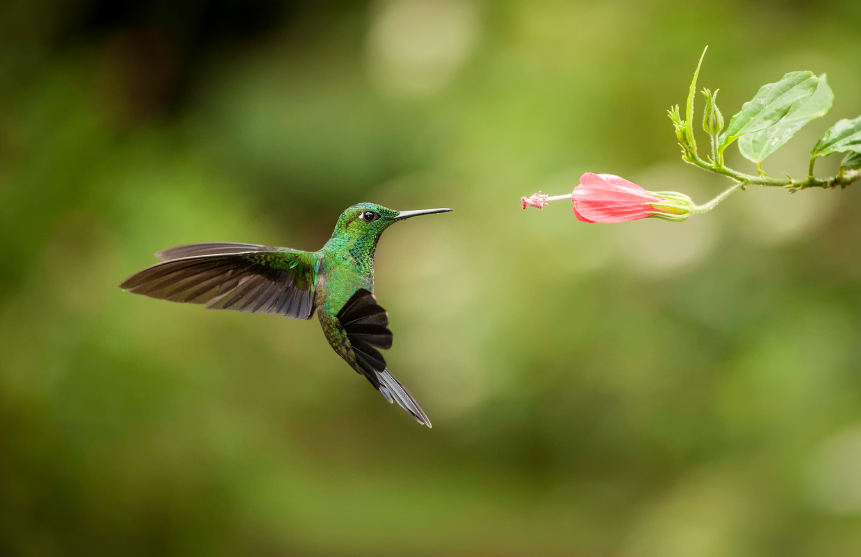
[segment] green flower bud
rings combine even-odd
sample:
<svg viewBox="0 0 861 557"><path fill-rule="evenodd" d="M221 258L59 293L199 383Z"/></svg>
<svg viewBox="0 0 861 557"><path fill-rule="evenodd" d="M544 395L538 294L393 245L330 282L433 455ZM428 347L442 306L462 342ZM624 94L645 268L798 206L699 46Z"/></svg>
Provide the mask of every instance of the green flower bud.
<svg viewBox="0 0 861 557"><path fill-rule="evenodd" d="M675 126L675 131L677 139L682 146L687 147L688 145L687 131L685 125Z"/></svg>
<svg viewBox="0 0 861 557"><path fill-rule="evenodd" d="M716 104L717 90L713 93L708 89L703 89L702 93L704 95L706 104L703 122L703 130L712 135L718 135L724 126L724 120L722 115Z"/></svg>
<svg viewBox="0 0 861 557"><path fill-rule="evenodd" d="M679 106L677 105L668 110L668 115L672 122L678 142L687 150L690 148L689 145L690 144L686 128L686 122L681 118Z"/></svg>

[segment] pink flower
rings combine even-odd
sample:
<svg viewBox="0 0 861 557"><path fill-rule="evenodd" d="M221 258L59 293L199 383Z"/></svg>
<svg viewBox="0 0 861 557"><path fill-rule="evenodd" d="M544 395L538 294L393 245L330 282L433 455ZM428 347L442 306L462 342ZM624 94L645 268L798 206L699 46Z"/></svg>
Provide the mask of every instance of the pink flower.
<svg viewBox="0 0 861 557"><path fill-rule="evenodd" d="M521 198L522 208L533 207L542 208L552 201L571 199L575 216L580 221L590 223L616 223L654 217L677 222L684 221L695 212L702 212L712 207L699 207L686 195L671 191L654 192L648 191L639 186L620 177L608 174L596 174L587 172L581 176L579 185L569 195L548 196L540 192L528 198Z"/></svg>
<svg viewBox="0 0 861 557"><path fill-rule="evenodd" d="M571 197L574 206L573 211L577 219L584 222L616 223L641 219L654 215L657 209L650 204L664 204L664 199L656 196L635 184L615 175L603 174L598 175L587 172L581 176L579 185L575 187Z"/></svg>

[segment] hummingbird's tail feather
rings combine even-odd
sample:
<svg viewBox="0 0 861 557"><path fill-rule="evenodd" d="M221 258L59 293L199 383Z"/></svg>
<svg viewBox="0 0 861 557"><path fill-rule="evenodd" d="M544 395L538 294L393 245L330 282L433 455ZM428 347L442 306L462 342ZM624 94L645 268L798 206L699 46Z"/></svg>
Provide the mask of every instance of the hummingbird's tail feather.
<svg viewBox="0 0 861 557"><path fill-rule="evenodd" d="M420 423L432 429L432 424L425 413L403 385L386 369L382 372L376 372L379 383L378 389L390 403L396 401L400 406L406 410Z"/></svg>
<svg viewBox="0 0 861 557"><path fill-rule="evenodd" d="M344 305L336 316L339 324L346 336L352 351L345 357L357 371L366 377L369 381L390 403L395 401L412 415L419 423L432 427L431 422L415 400L401 383L388 371L385 360L378 349L389 349L392 345L393 336L388 327L388 317L386 311L378 305L374 296L369 290L359 289Z"/></svg>

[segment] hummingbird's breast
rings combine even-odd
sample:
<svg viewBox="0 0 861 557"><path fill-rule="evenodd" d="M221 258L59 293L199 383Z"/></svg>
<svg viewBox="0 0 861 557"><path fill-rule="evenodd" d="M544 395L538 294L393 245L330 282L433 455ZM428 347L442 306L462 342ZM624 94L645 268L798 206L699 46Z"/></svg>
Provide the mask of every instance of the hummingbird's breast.
<svg viewBox="0 0 861 557"><path fill-rule="evenodd" d="M351 254L342 252L323 256L317 276L316 288L317 292L316 299L317 314L326 338L334 350L356 370L355 359L346 333L336 317L348 300L360 289L373 290L373 260L370 266L360 267Z"/></svg>
<svg viewBox="0 0 861 557"><path fill-rule="evenodd" d="M323 257L317 280L317 308L332 316L336 315L348 300L360 289L366 289L373 292L374 278L373 255L369 261L358 259L348 250L338 250L334 253L328 253Z"/></svg>

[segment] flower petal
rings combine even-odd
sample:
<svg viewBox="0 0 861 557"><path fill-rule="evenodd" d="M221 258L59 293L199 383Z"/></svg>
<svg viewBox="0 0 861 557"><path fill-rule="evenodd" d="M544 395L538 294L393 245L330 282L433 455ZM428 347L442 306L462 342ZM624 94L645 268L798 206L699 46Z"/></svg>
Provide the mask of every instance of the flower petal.
<svg viewBox="0 0 861 557"><path fill-rule="evenodd" d="M572 207L572 210L575 216L579 221L587 223L593 223L596 221L590 220L584 217L578 212L576 204Z"/></svg>
<svg viewBox="0 0 861 557"><path fill-rule="evenodd" d="M606 181L617 187L630 189L636 191L647 191L640 186L624 179L618 176L613 175L609 174L599 174L598 176L602 178Z"/></svg>
<svg viewBox="0 0 861 557"><path fill-rule="evenodd" d="M639 203L648 202L657 202L661 200L641 187L616 176L610 175L598 175L591 173L584 173L581 177L579 186L575 187L572 193L572 199L576 198L584 200L588 199L595 200L601 199L606 200L615 200L621 202ZM609 180L603 177L610 177Z"/></svg>
<svg viewBox="0 0 861 557"><path fill-rule="evenodd" d="M637 206L630 206L622 208L616 207L607 207L596 204L578 203L577 206L578 213L585 219L593 222L608 223L616 223L637 220L651 216L647 213L654 210L649 206L645 205Z"/></svg>

